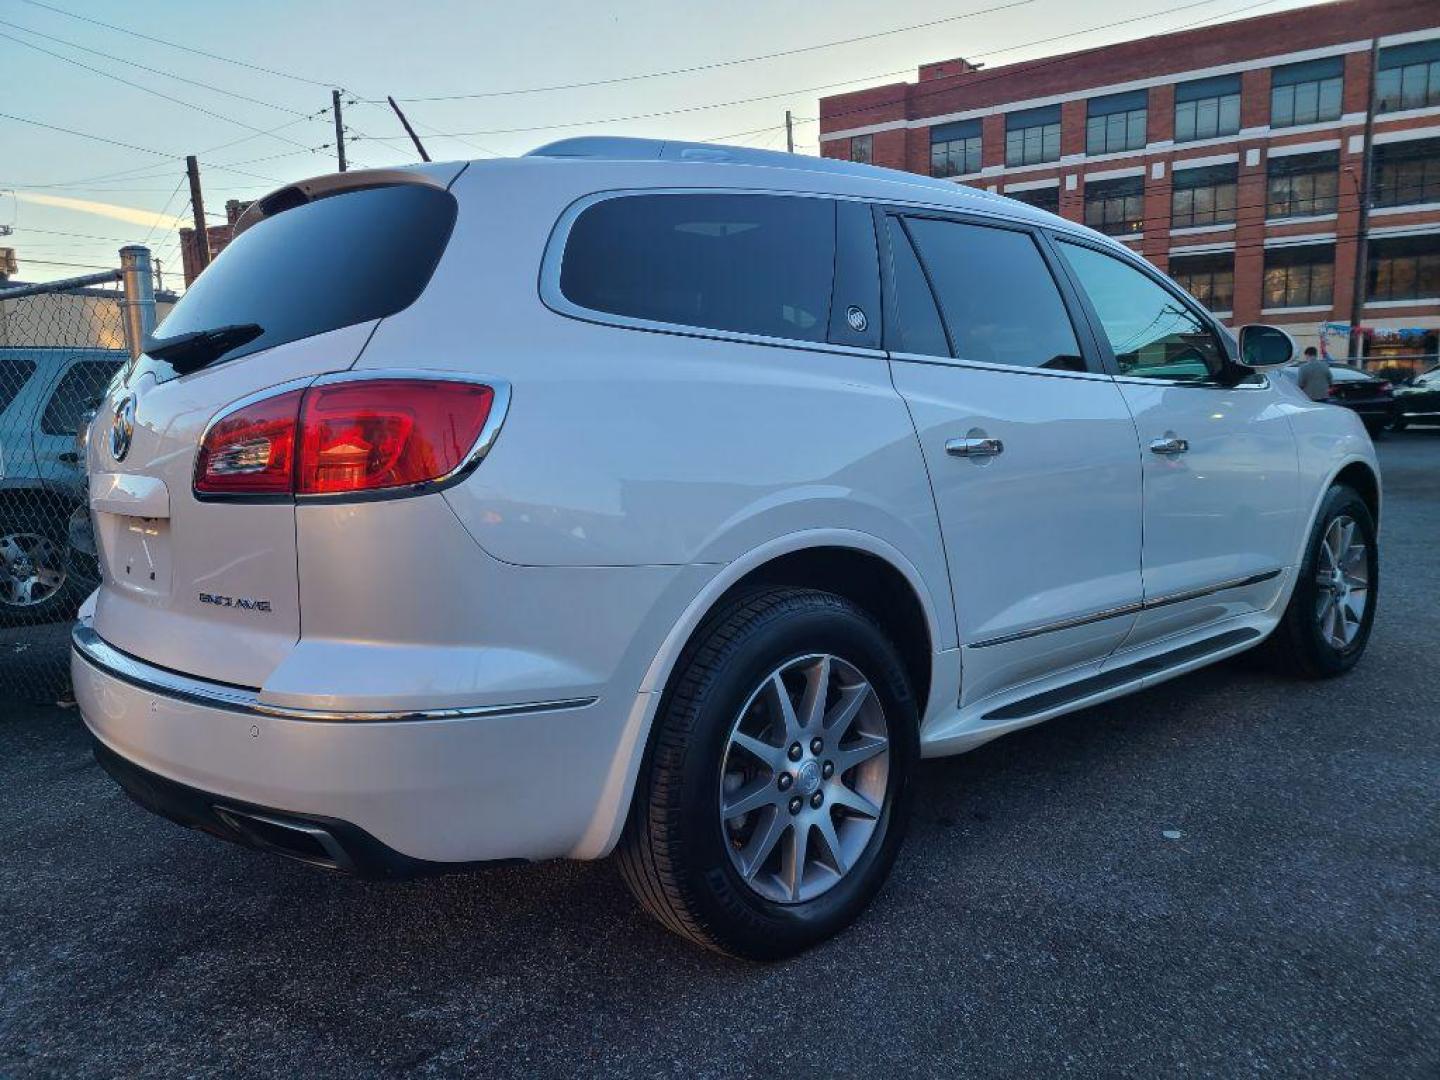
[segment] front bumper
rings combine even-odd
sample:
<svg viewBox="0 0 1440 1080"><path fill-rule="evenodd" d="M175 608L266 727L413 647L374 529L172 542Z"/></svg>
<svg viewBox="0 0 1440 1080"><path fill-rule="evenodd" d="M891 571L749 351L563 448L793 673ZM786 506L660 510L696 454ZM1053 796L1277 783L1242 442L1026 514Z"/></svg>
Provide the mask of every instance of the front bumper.
<svg viewBox="0 0 1440 1080"><path fill-rule="evenodd" d="M139 802L168 817L221 836L335 868L373 876L398 876L483 862L544 859L574 853L601 806L617 751L614 729L594 700L528 703L404 716L268 710L254 691L196 680L113 650L82 622L73 634L72 671L77 703L97 745L97 758ZM294 833L314 830L308 842Z"/></svg>

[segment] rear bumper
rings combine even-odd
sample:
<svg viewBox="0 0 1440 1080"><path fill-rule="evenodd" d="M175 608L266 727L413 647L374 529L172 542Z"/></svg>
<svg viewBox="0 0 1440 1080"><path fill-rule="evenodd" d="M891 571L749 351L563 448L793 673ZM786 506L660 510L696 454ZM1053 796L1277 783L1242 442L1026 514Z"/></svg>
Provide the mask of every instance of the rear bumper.
<svg viewBox="0 0 1440 1080"><path fill-rule="evenodd" d="M329 817L299 814L251 804L196 789L143 769L95 738L94 753L97 761L131 798L149 811L184 826L245 846L278 854L315 866L373 879L409 878L473 867L492 863L440 863L414 859L392 849L354 824Z"/></svg>
<svg viewBox="0 0 1440 1080"><path fill-rule="evenodd" d="M257 704L254 691L191 679L113 650L82 624L73 635L72 672L77 703L97 745L97 758L138 801L164 816L233 840L369 876L405 875L484 862L543 859L573 854L604 804L617 752L617 727L597 701L545 702L399 717L374 714L273 714ZM312 829L309 841L292 833Z"/></svg>

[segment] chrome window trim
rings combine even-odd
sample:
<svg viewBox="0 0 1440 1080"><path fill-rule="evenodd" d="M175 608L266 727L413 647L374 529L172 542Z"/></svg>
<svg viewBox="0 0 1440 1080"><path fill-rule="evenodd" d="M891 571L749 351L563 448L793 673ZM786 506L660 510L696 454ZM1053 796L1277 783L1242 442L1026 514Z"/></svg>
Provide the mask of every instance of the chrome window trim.
<svg viewBox="0 0 1440 1080"><path fill-rule="evenodd" d="M584 211L599 203L619 198L655 195L741 195L822 199L836 201L871 203L869 198L823 192L760 188L710 187L655 187L615 189L588 194L571 203L558 218L547 241L539 276L539 294L544 305L557 314L580 321L619 328L688 337L835 354L884 358L885 350L831 343L824 340L779 337L632 317L589 308L571 301L561 290L560 281L564 253L574 223Z"/></svg>
<svg viewBox="0 0 1440 1080"><path fill-rule="evenodd" d="M895 361L930 364L941 366L1022 374L1035 376L1109 382L1115 381L1108 373L1088 371L1081 372L1051 369L1033 366L1010 365L993 362L967 360L958 358L901 352L889 353L890 358Z"/></svg>
<svg viewBox="0 0 1440 1080"><path fill-rule="evenodd" d="M991 647L1029 639L1040 635L1083 626L1121 616L1135 614L1198 599L1224 591L1262 583L1277 578L1283 573L1283 569L1274 569L1240 578L1230 579L1207 586L1123 605L1087 615L1067 619L1037 627L971 643L964 647L975 649Z"/></svg>
<svg viewBox="0 0 1440 1080"><path fill-rule="evenodd" d="M105 642L88 623L78 622L72 629L72 648L75 654L97 671L149 692L200 706L270 718L325 722L380 722L469 719L574 709L592 706L599 698L585 697L499 705L387 711L352 711L318 710L274 705L262 702L256 689L195 678L141 660Z"/></svg>

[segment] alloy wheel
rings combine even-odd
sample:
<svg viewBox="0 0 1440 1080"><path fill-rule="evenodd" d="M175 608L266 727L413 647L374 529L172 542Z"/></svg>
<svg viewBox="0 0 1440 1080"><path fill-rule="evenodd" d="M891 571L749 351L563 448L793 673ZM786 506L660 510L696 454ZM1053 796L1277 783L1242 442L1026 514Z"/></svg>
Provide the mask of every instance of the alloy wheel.
<svg viewBox="0 0 1440 1080"><path fill-rule="evenodd" d="M782 904L806 903L839 884L864 852L879 823L889 784L889 731L881 702L872 686L853 665L836 656L821 654L794 659L776 669L754 690L732 726L721 766L719 812L726 846L734 868L750 888L767 899Z"/></svg>
<svg viewBox="0 0 1440 1080"><path fill-rule="evenodd" d="M1316 621L1323 639L1332 647L1342 651L1350 646L1360 631L1370 599L1370 570L1367 546L1354 519L1347 515L1340 515L1330 522L1322 539L1318 555L1317 579Z"/></svg>
<svg viewBox="0 0 1440 1080"><path fill-rule="evenodd" d="M21 608L34 607L50 599L63 587L66 575L62 549L55 541L41 534L16 532L0 537L0 603Z"/></svg>

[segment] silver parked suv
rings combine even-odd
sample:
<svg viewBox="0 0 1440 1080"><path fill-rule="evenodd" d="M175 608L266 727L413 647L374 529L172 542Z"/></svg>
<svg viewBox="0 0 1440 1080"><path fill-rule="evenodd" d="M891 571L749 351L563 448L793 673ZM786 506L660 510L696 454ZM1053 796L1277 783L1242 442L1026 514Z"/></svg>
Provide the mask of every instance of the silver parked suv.
<svg viewBox="0 0 1440 1080"><path fill-rule="evenodd" d="M1315 677L1345 672L1365 650L1378 594L1379 472L1360 421L1264 374L1294 353L1282 330L1247 326L1237 340L1168 279L1113 241L1022 204L946 182L845 163L693 144L582 138L522 158L337 174L271 193L109 390L89 440L90 499L105 580L74 630L75 689L103 765L144 805L190 826L325 867L384 877L500 860L603 857L614 850L637 897L662 923L702 944L751 958L786 956L837 930L863 910L896 858L917 759L963 751L1014 729L1139 689L1262 643L1285 670Z"/></svg>

